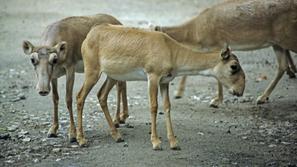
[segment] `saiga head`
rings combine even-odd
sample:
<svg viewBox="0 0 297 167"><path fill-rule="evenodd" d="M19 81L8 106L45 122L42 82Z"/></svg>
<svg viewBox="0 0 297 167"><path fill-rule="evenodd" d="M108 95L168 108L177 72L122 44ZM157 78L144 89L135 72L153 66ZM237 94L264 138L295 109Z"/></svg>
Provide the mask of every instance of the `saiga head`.
<svg viewBox="0 0 297 167"><path fill-rule="evenodd" d="M245 88L245 74L241 67L237 57L232 53L230 48L227 46L221 53L221 62L215 66L214 71L216 77L225 87L229 89L229 91L232 95L241 96L242 96Z"/></svg>
<svg viewBox="0 0 297 167"><path fill-rule="evenodd" d="M23 44L23 50L26 55L29 55L32 64L36 73L37 79L36 89L41 96L45 96L49 94L51 88L50 86L50 82L52 78L53 72L57 64L61 62L65 59L67 50L67 46L66 42L61 42L57 44L53 47L45 46L40 46L36 47L28 41L24 41Z"/></svg>

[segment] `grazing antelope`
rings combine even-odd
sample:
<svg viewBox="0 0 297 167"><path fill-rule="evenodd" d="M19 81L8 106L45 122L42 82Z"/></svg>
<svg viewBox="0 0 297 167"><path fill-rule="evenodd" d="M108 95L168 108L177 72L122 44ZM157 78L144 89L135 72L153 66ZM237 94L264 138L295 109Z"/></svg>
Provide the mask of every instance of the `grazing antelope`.
<svg viewBox="0 0 297 167"><path fill-rule="evenodd" d="M158 86L160 86L160 91L163 98L163 102L167 129L167 135L171 149L179 149L175 136L173 132L170 114L170 105L168 87L169 89L169 82L177 76L184 75L195 75L203 71L203 73L217 78L227 88L232 95L242 96L245 86L245 75L240 65L236 56L230 52L228 48L222 52L202 53L196 52L180 44L165 34L160 32L151 32L133 28L126 28L121 26L104 24L92 28L88 34L82 45L82 54L84 62L85 78L83 85L77 96L78 128L77 139L80 145L86 145L86 140L83 133L82 118L82 114L85 100L88 94L100 77L101 73L107 74L107 79L97 94L98 99L104 113L108 115L107 97L110 90L117 81L127 81L148 80L148 90L151 114L151 141L154 149L157 150L161 148L161 142L157 134L156 127L156 120L158 105ZM112 135L121 139L120 133L116 131L112 131ZM108 119L109 124L112 124L112 120Z"/></svg>
<svg viewBox="0 0 297 167"><path fill-rule="evenodd" d="M227 43L235 50L240 50L242 51L259 49L272 46L276 55L278 64L278 69L277 74L261 96L257 97L257 104L261 104L267 101L269 96L279 81L286 70L290 77L295 77L296 69L289 51L297 52L297 0L230 0L219 4L218 4L205 10L200 14L182 25L170 27L164 27L156 26L155 30L166 33L171 37L179 42L189 45L195 49L207 51L223 47ZM223 100L222 84L218 81L218 94L211 102L211 106L217 107ZM177 98L183 96L186 78L184 76L180 83L176 96Z"/></svg>
<svg viewBox="0 0 297 167"><path fill-rule="evenodd" d="M58 105L59 97L57 87L57 81L59 77L66 75L66 101L70 119L70 126L68 134L70 142L76 141L76 130L73 117L72 104L72 99L73 87L75 76L75 72L82 72L84 71L81 53L81 45L87 34L94 25L105 23L116 24L121 24L120 22L110 15L100 14L90 16L68 17L52 24L47 27L42 36L41 42L39 46L35 46L28 41L23 41L23 50L25 54L30 55L31 62L34 67L38 81L36 87L38 93L42 96L48 95L52 85L52 92L54 108L52 118L52 124L48 132L48 137L56 137L59 125L58 120ZM124 114L128 112L126 96L126 82L119 82L118 86L121 91L120 94L123 101L123 106Z"/></svg>

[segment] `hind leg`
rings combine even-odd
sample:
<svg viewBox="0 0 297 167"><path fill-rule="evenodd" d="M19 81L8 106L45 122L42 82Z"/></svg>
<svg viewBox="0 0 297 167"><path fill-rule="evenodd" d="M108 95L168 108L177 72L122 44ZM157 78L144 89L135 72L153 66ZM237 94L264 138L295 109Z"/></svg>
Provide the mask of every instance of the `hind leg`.
<svg viewBox="0 0 297 167"><path fill-rule="evenodd" d="M289 50L286 50L286 56L288 63L287 76L288 74L289 78L296 78L296 77L295 73L297 72L294 62L292 58Z"/></svg>
<svg viewBox="0 0 297 167"><path fill-rule="evenodd" d="M98 80L100 76L98 70L97 70L91 69L93 70L85 70L85 80L77 96L77 115L78 123L77 134L77 138L76 138L80 146L85 146L87 143L87 141L84 136L82 122L83 107L84 107L85 100L90 91L96 83Z"/></svg>
<svg viewBox="0 0 297 167"><path fill-rule="evenodd" d="M126 119L127 118L129 117L128 110L127 93L126 94L127 89L126 86L126 82L124 81L118 81L116 85L117 89L117 109L116 114L113 120L114 123L116 127L119 127L119 124L124 124ZM123 111L121 113L121 102L122 104Z"/></svg>
<svg viewBox="0 0 297 167"><path fill-rule="evenodd" d="M178 99L183 97L185 89L185 87L187 76L183 76L179 83L178 89L175 91L175 99Z"/></svg>
<svg viewBox="0 0 297 167"><path fill-rule="evenodd" d="M178 142L175 136L173 131L171 118L170 113L171 106L170 102L169 93L168 88L169 90L169 85L168 83L164 84L160 83L160 90L163 100L163 106L165 115L166 125L167 133L167 137L169 141L170 145L170 148L174 150L180 150L180 147L178 146Z"/></svg>
<svg viewBox="0 0 297 167"><path fill-rule="evenodd" d="M107 101L108 95L110 91L117 82L117 81L112 79L108 77L107 77L104 83L99 91L97 95L99 102L103 112L104 112L106 119L111 130L111 135L116 142L122 142L123 140L120 134L116 128L113 122L108 109Z"/></svg>
<svg viewBox="0 0 297 167"><path fill-rule="evenodd" d="M286 56L286 50L279 46L275 45L273 48L277 58L278 66L277 74L273 80L271 82L262 95L257 98L257 104L262 104L268 101L269 96L272 92L273 90L276 86L279 81L280 80L287 69L288 68L288 64Z"/></svg>

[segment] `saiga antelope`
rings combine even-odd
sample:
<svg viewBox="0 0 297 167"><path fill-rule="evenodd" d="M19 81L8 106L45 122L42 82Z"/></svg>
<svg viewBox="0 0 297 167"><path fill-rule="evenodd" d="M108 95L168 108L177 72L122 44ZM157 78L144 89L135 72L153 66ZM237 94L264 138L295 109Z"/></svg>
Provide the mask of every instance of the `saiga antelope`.
<svg viewBox="0 0 297 167"><path fill-rule="evenodd" d="M266 89L262 95L257 98L257 104L265 103L286 70L290 77L295 77L296 69L293 61L290 55L290 51L297 53L297 0L228 0L206 9L197 16L182 25L169 27L164 27L156 26L155 30L164 32L177 41L188 45L199 50L209 51L223 47L226 43L230 45L232 49L242 51L254 50L272 46L277 58L278 66L277 74ZM211 101L210 105L216 107L223 101L223 90L222 85L218 80L218 95ZM181 81L175 97L181 97L183 94L185 85L186 77L183 77Z"/></svg>
<svg viewBox="0 0 297 167"><path fill-rule="evenodd" d="M151 141L154 149L157 150L161 148L161 142L157 134L156 127L156 121L158 105L157 98L159 85L163 101L167 131L167 135L171 149L179 149L175 136L173 132L170 114L170 105L168 87L169 89L169 82L177 76L188 74L189 75L195 75L202 71L206 74L216 77L224 86L228 88L230 93L234 95L242 96L245 86L245 76L236 56L229 51L228 47L224 52L200 53L185 47L174 40L164 33L146 31L133 28L125 28L121 26L104 24L92 28L88 34L82 45L82 54L84 62L85 79L82 87L77 96L78 127L77 132L77 139L80 145L85 145L86 141L83 131L82 120L82 116L85 99L92 88L96 83L100 77L101 73L107 74L107 79L97 94L98 99L104 113L108 115L107 97L110 90L117 81L125 81L148 80L148 90L151 114ZM112 130L112 135L120 140L121 136L119 132ZM112 125L112 119L107 120Z"/></svg>
<svg viewBox="0 0 297 167"><path fill-rule="evenodd" d="M25 54L30 55L31 62L34 67L38 81L36 87L38 93L42 96L48 95L52 85L52 92L54 108L52 118L52 124L48 132L48 137L56 137L59 125L58 120L58 105L59 97L57 87L57 81L59 77L66 75L66 101L70 119L70 126L68 134L70 142L76 141L76 130L73 117L72 104L73 87L75 76L75 72L82 72L84 71L81 53L81 45L87 34L90 30L92 26L104 23L117 24L122 24L116 19L110 15L100 14L90 16L69 17L56 22L48 26L44 32L39 46L35 46L28 41L23 41L23 50ZM122 99L123 103L123 112L125 116L128 111L126 96L126 82L118 82L118 99ZM115 128L112 124L110 128ZM118 101L118 107L120 102Z"/></svg>

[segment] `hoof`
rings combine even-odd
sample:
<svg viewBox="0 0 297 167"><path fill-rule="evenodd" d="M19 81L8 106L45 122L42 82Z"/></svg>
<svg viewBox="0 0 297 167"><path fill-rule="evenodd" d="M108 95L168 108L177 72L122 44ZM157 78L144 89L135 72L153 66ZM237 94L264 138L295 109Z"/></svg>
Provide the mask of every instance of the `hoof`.
<svg viewBox="0 0 297 167"><path fill-rule="evenodd" d="M175 147L170 147L171 150L176 150L177 151L182 149L178 146L173 146Z"/></svg>
<svg viewBox="0 0 297 167"><path fill-rule="evenodd" d="M293 75L289 75L290 80L291 79L295 79L296 77L296 75L294 73Z"/></svg>
<svg viewBox="0 0 297 167"><path fill-rule="evenodd" d="M116 140L116 143L119 143L124 142L124 139L120 138Z"/></svg>
<svg viewBox="0 0 297 167"><path fill-rule="evenodd" d="M290 79L296 78L296 76L294 72L290 70L288 72L287 70L287 75L288 75Z"/></svg>
<svg viewBox="0 0 297 167"><path fill-rule="evenodd" d="M70 143L74 143L78 141L77 140L75 137L71 137L69 140Z"/></svg>
<svg viewBox="0 0 297 167"><path fill-rule="evenodd" d="M218 98L216 97L212 99L209 106L213 108L218 108L219 106L219 104L223 103L221 102L223 101Z"/></svg>
<svg viewBox="0 0 297 167"><path fill-rule="evenodd" d="M218 105L216 104L210 104L209 106L212 108L218 108Z"/></svg>
<svg viewBox="0 0 297 167"><path fill-rule="evenodd" d="M158 151L162 150L161 146L159 145L161 144L153 146L153 150Z"/></svg>
<svg viewBox="0 0 297 167"><path fill-rule="evenodd" d="M260 96L260 97L257 98L256 103L258 105L260 105L268 102L269 98L267 97L268 98L264 98Z"/></svg>
<svg viewBox="0 0 297 167"><path fill-rule="evenodd" d="M119 123L121 124L125 124L125 120L120 120Z"/></svg>
<svg viewBox="0 0 297 167"><path fill-rule="evenodd" d="M115 133L111 133L112 138L118 143L125 141L124 140L121 136L119 132L113 132Z"/></svg>
<svg viewBox="0 0 297 167"><path fill-rule="evenodd" d="M58 137L57 134L49 133L47 135L48 138L54 138Z"/></svg>
<svg viewBox="0 0 297 167"><path fill-rule="evenodd" d="M161 145L161 141L158 137L157 139L152 140L153 148L153 150L162 150Z"/></svg>
<svg viewBox="0 0 297 167"><path fill-rule="evenodd" d="M85 139L82 139L78 140L78 143L80 147L86 147L87 145L87 140Z"/></svg>
<svg viewBox="0 0 297 167"><path fill-rule="evenodd" d="M117 123L114 124L116 128L119 128L121 126Z"/></svg>
<svg viewBox="0 0 297 167"><path fill-rule="evenodd" d="M177 95L173 97L176 99L181 99L183 97L181 96Z"/></svg>

